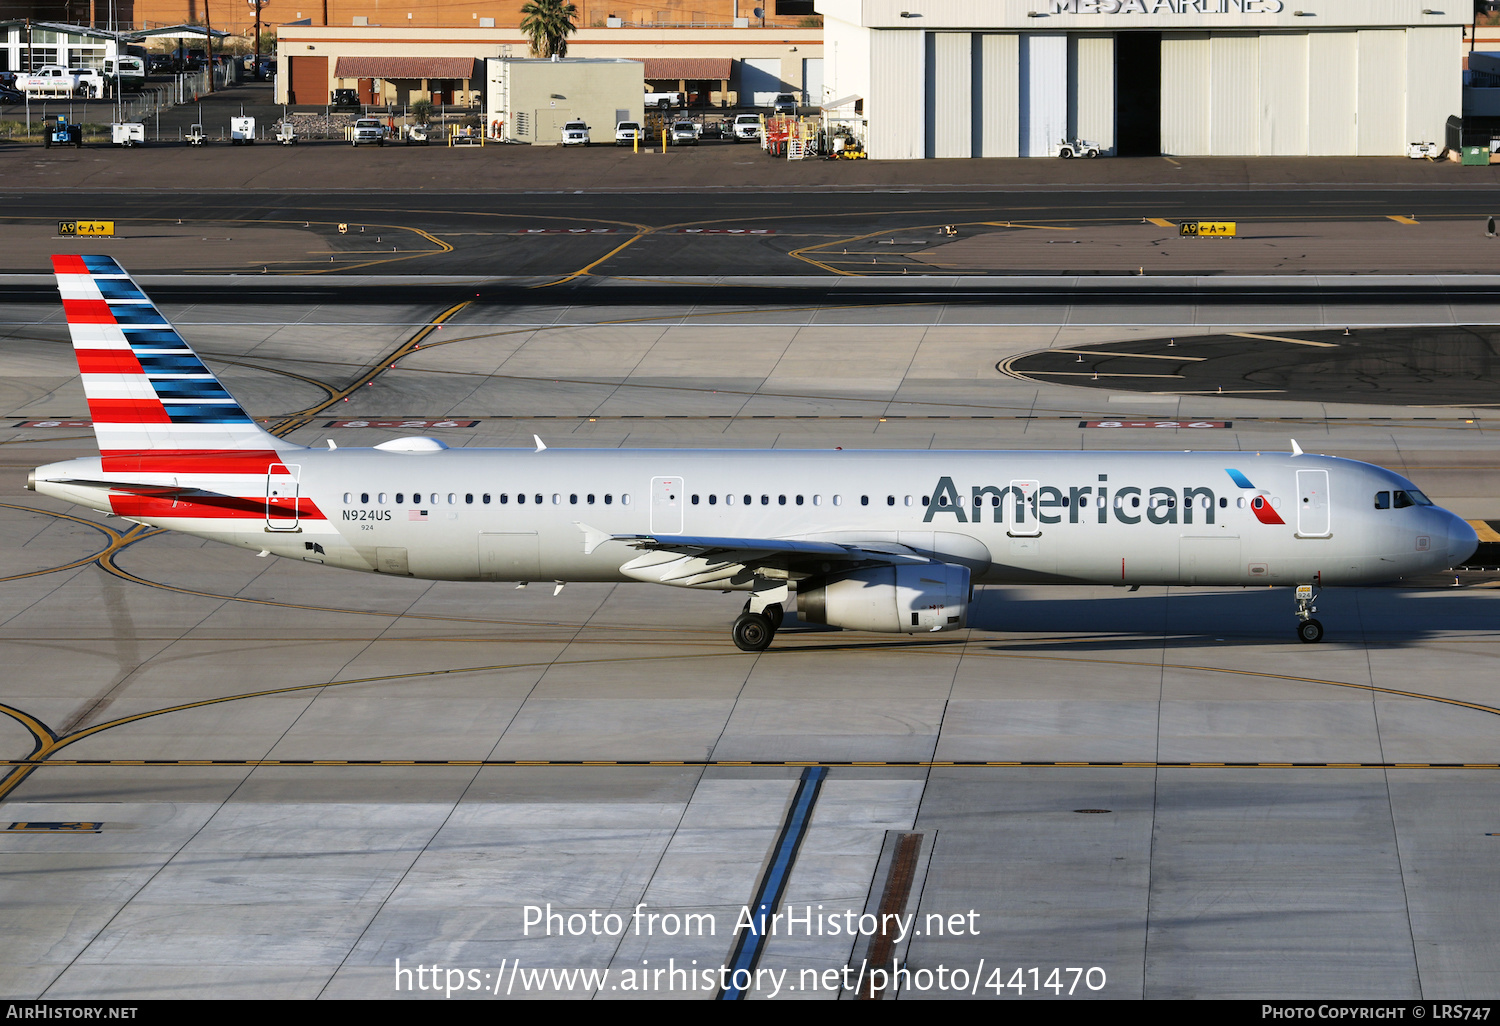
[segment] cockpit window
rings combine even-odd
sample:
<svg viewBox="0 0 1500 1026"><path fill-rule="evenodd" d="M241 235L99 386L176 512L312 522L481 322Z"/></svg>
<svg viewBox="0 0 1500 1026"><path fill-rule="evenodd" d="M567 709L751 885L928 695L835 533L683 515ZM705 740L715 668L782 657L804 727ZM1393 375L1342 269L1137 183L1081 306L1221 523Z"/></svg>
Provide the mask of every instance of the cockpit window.
<svg viewBox="0 0 1500 1026"><path fill-rule="evenodd" d="M1374 504L1374 508L1380 510L1389 509L1391 505L1391 493L1388 491L1378 491L1375 495Z"/></svg>
<svg viewBox="0 0 1500 1026"><path fill-rule="evenodd" d="M1394 493L1394 505L1397 509L1410 507L1416 504L1407 490L1396 490Z"/></svg>
<svg viewBox="0 0 1500 1026"><path fill-rule="evenodd" d="M1431 506L1435 504L1423 493L1413 488L1407 490L1407 494L1413 503L1420 506Z"/></svg>

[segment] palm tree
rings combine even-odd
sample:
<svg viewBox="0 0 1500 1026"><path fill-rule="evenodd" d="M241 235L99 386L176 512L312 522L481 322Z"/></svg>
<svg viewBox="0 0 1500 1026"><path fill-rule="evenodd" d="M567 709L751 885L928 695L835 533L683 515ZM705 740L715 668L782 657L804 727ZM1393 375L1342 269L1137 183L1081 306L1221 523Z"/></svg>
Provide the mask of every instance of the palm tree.
<svg viewBox="0 0 1500 1026"><path fill-rule="evenodd" d="M530 38L530 50L533 56L544 58L565 57L567 49L567 36L576 30L575 20L578 13L576 5L558 0L531 0L522 6L521 12L524 16L519 27Z"/></svg>

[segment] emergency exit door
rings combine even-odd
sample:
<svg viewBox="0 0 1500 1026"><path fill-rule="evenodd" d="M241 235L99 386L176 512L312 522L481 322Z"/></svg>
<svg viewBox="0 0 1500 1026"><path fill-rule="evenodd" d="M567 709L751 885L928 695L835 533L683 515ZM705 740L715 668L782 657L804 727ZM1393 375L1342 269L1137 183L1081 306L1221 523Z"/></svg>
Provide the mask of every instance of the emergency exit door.
<svg viewBox="0 0 1500 1026"><path fill-rule="evenodd" d="M684 484L680 477L658 477L651 480L651 533L656 534L679 534L683 532Z"/></svg>

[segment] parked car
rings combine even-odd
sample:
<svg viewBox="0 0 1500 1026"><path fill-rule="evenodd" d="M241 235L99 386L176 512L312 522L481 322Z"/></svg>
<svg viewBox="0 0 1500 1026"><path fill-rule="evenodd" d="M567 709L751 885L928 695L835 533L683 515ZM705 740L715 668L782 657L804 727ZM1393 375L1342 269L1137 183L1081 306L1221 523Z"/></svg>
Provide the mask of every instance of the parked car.
<svg viewBox="0 0 1500 1026"><path fill-rule="evenodd" d="M735 119L732 130L735 142L758 141L761 136L761 116L756 114L738 114Z"/></svg>
<svg viewBox="0 0 1500 1026"><path fill-rule="evenodd" d="M775 114L796 115L798 107L798 99L795 94L787 93L780 93L775 96L772 106Z"/></svg>
<svg viewBox="0 0 1500 1026"><path fill-rule="evenodd" d="M330 111L350 110L357 113L361 111L362 107L356 90L351 88L340 88L332 91Z"/></svg>
<svg viewBox="0 0 1500 1026"><path fill-rule="evenodd" d="M616 146L634 145L644 137L642 127L639 123L631 121L623 121L617 123L615 134L615 142Z"/></svg>
<svg viewBox="0 0 1500 1026"><path fill-rule="evenodd" d="M0 104L19 104L24 102L25 98L24 94L8 86L0 86Z"/></svg>
<svg viewBox="0 0 1500 1026"><path fill-rule="evenodd" d="M377 118L361 118L356 121L352 131L351 140L352 145L356 147L362 144L374 143L379 146L383 146L385 137L385 130Z"/></svg>
<svg viewBox="0 0 1500 1026"><path fill-rule="evenodd" d="M692 121L677 121L672 124L669 131L669 141L673 146L688 145L696 145L699 138L699 127Z"/></svg>
<svg viewBox="0 0 1500 1026"><path fill-rule="evenodd" d="M402 134L405 145L429 145L429 126L415 124L403 125Z"/></svg>
<svg viewBox="0 0 1500 1026"><path fill-rule="evenodd" d="M591 141L589 133L590 127L582 121L571 121L564 124L562 131L562 146L589 146Z"/></svg>

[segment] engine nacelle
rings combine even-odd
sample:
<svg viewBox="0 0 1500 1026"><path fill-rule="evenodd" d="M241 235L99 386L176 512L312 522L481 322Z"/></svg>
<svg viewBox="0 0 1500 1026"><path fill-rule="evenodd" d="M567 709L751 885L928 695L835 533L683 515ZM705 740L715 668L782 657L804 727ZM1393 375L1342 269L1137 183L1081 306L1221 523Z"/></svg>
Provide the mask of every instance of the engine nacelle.
<svg viewBox="0 0 1500 1026"><path fill-rule="evenodd" d="M970 573L967 567L951 564L934 563L868 568L800 583L797 592L797 616L804 621L873 632L904 633L954 630L966 627L970 590Z"/></svg>

